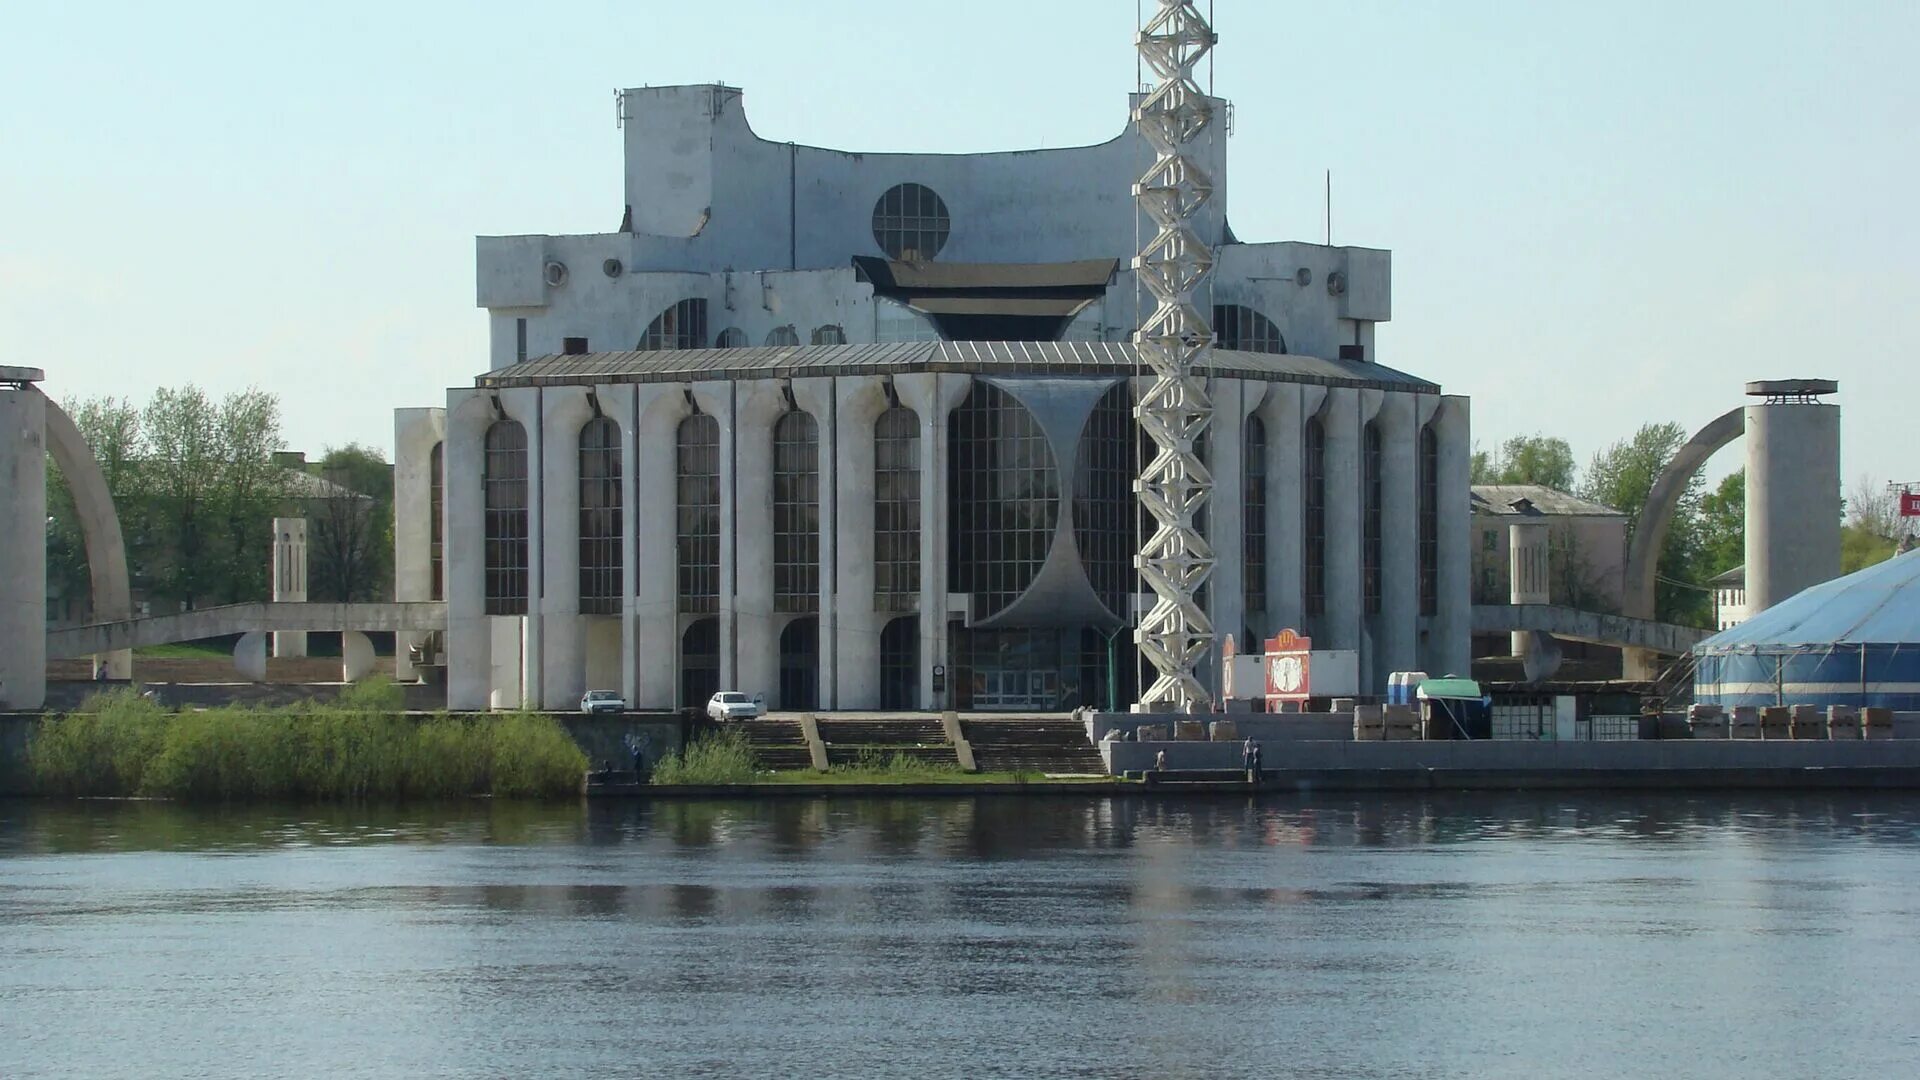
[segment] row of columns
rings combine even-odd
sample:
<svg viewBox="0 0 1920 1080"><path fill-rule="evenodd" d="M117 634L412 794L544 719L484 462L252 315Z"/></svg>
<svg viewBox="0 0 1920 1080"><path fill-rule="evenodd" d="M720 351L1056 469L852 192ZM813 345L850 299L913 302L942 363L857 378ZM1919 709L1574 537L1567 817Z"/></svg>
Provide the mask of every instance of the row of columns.
<svg viewBox="0 0 1920 1080"><path fill-rule="evenodd" d="M791 617L775 610L772 567L773 427L789 407L805 410L818 425L820 485L819 704L822 709L871 709L880 705L880 633L898 613L874 610L872 477L875 421L892 403L880 376L450 391L447 411L402 417L395 491L401 507L426 506L423 463L435 437L444 438L449 707L573 707L583 692L614 681L637 708L700 704L679 701L681 632L696 617L679 613L676 514L678 425L697 408L718 422L720 462L720 683L777 700L781 630ZM1466 398L1221 378L1213 390L1221 415L1261 418L1267 438L1266 612L1244 610L1243 423L1215 423L1208 455L1216 486L1209 524L1218 561L1208 601L1221 638L1249 626L1264 637L1288 626L1309 631L1320 648L1359 650L1369 686L1394 670L1465 671L1469 644L1468 512L1469 424ZM972 384L964 374L918 373L892 377L893 394L918 418L921 496L918 697L921 708L937 707L933 669L949 656L947 421ZM614 624L578 615L578 436L597 409L621 429L623 597L616 641L589 640ZM485 430L501 416L521 422L528 441L529 602L523 619L485 616L483 470ZM1303 425L1317 415L1326 430L1326 611L1309 619L1303 606ZM1362 589L1362 432L1376 420L1382 427L1382 605L1378 616L1365 614ZM1440 505L1437 615L1419 614L1419 437L1430 424L1438 437ZM429 587L425 515L403 513L395 525L399 598L423 599Z"/></svg>

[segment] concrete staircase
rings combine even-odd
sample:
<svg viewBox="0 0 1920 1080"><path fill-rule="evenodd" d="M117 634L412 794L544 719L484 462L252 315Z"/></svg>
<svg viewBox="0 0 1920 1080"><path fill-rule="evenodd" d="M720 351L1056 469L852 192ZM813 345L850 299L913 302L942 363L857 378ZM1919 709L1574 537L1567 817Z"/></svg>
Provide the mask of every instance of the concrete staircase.
<svg viewBox="0 0 1920 1080"><path fill-rule="evenodd" d="M760 767L771 770L808 769L812 767L812 758L800 723L793 719L763 718L749 721L730 721L725 725L726 729L740 732L747 740Z"/></svg>
<svg viewBox="0 0 1920 1080"><path fill-rule="evenodd" d="M863 755L876 754L889 757L898 754L929 763L948 765L957 765L955 749L947 740L940 720L935 717L863 717L840 714L818 716L817 725L830 765L856 765Z"/></svg>
<svg viewBox="0 0 1920 1080"><path fill-rule="evenodd" d="M967 717L961 720L962 729L972 746L979 769L984 772L1008 772L1105 775L1105 768L1097 750L1087 739L1084 722L1071 718L1031 716L1009 716L1002 718Z"/></svg>

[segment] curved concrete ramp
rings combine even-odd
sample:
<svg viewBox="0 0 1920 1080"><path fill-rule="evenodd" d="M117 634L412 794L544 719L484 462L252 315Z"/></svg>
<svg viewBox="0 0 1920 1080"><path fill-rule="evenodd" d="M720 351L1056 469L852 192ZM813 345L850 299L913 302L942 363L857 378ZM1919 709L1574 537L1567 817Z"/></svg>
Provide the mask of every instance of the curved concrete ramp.
<svg viewBox="0 0 1920 1080"><path fill-rule="evenodd" d="M94 453L70 417L49 397L45 405L45 443L68 487L81 530L89 569L93 617L105 622L132 618L129 574L123 535L112 496ZM122 648L103 657L109 678L131 678L131 652Z"/></svg>
<svg viewBox="0 0 1920 1080"><path fill-rule="evenodd" d="M46 636L49 659L80 657L115 650L249 633L279 631L443 631L446 625L446 603L442 602L366 603L258 602L206 608L174 615L122 620L52 631Z"/></svg>
<svg viewBox="0 0 1920 1080"><path fill-rule="evenodd" d="M1521 631L1540 631L1561 639L1583 641L1625 648L1643 649L1670 655L1684 654L1712 633L1707 630L1621 615L1611 615L1555 605L1475 605L1472 610L1472 627L1475 634L1509 633Z"/></svg>
<svg viewBox="0 0 1920 1080"><path fill-rule="evenodd" d="M1734 408L1706 425L1679 449L1652 486L1646 505L1636 523L1626 562L1623 607L1626 615L1651 620L1656 613L1656 574L1660 554L1679 501L1692 478L1713 454L1744 433L1744 408Z"/></svg>

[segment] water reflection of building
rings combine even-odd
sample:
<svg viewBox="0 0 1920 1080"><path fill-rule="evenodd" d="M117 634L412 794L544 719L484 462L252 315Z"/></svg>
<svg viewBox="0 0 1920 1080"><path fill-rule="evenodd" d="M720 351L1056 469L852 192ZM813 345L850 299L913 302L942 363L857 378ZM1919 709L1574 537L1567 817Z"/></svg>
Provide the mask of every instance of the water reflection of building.
<svg viewBox="0 0 1920 1080"><path fill-rule="evenodd" d="M1133 130L1099 146L1016 154L852 154L761 140L748 127L739 90L703 85L629 90L620 96L626 144L626 220L606 235L481 237L478 296L491 321L490 370L435 409L401 410L396 421L396 575L400 599L446 599L449 704L570 706L586 688L618 688L642 708L695 704L719 686L763 693L774 708L1056 709L1135 698L1137 662L1128 632L1148 593L1131 567L1141 522L1131 485L1144 442L1131 411L1145 381L1128 341L1141 315L1133 269L1139 225L1130 188L1152 153ZM1227 225L1225 138L1205 149L1218 190L1199 223L1218 252L1211 281L1216 415L1204 450L1217 487L1206 525L1219 564L1205 596L1214 626L1248 640L1292 626L1331 648L1358 650L1370 685L1395 669L1465 670L1468 641L1468 401L1376 362L1375 325L1390 316L1390 253L1378 249L1238 241Z"/></svg>

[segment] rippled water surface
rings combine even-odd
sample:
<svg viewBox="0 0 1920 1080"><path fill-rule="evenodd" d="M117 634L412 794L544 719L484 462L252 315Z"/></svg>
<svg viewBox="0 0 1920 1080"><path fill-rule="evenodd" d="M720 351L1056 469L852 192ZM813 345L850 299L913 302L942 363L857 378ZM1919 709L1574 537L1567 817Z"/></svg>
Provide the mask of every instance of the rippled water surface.
<svg viewBox="0 0 1920 1080"><path fill-rule="evenodd" d="M0 1076L701 1076L1906 1077L1920 1074L1920 801L1907 797L1528 797L1268 801L1092 799L817 800L340 810L198 811L142 804L0 803Z"/></svg>

